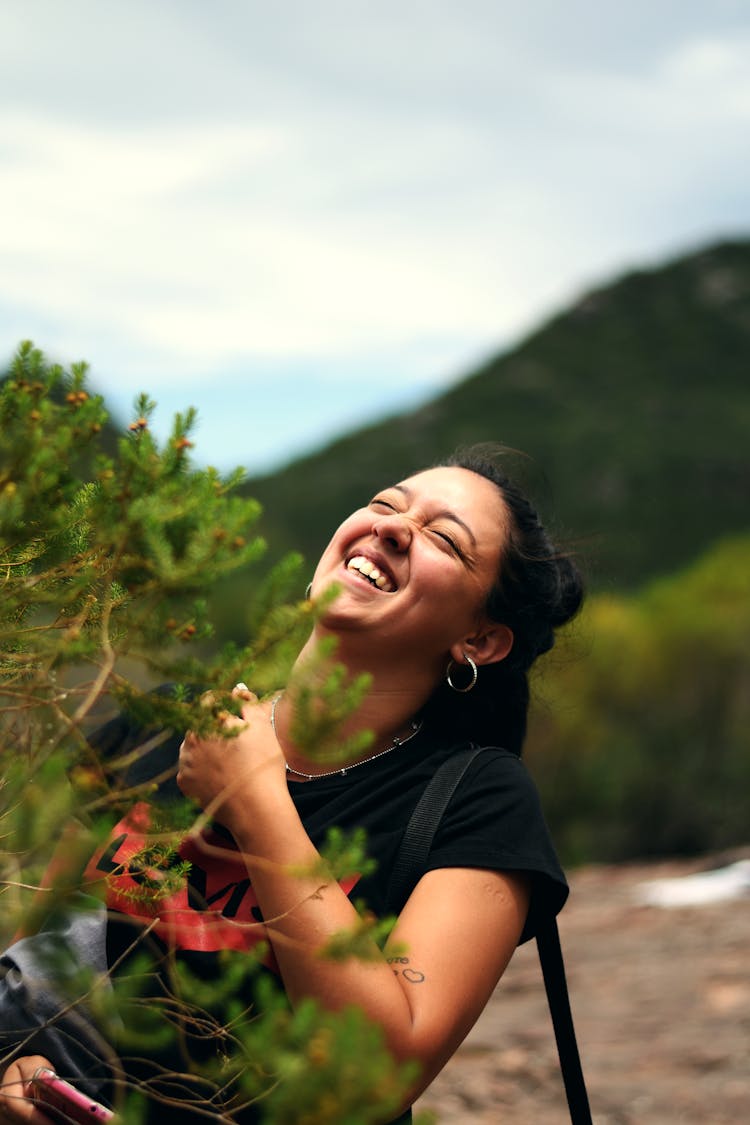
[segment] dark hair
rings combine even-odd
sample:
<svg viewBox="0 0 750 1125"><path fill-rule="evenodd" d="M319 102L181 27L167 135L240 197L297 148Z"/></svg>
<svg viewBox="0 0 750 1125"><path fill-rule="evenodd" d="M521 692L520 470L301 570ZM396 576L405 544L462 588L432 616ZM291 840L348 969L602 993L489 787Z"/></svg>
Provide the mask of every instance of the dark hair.
<svg viewBox="0 0 750 1125"><path fill-rule="evenodd" d="M556 629L573 618L583 602L583 580L573 560L553 543L532 504L498 464L506 452L498 447L476 446L459 450L440 464L467 469L492 482L501 494L509 519L497 580L488 597L485 610L491 620L507 625L514 634L513 646L507 657L498 663L481 666L477 683L473 691L461 695L442 683L426 707L425 721L443 731L449 729L456 741L473 741L502 746L520 755L526 732L529 697L528 672L535 660L554 645Z"/></svg>

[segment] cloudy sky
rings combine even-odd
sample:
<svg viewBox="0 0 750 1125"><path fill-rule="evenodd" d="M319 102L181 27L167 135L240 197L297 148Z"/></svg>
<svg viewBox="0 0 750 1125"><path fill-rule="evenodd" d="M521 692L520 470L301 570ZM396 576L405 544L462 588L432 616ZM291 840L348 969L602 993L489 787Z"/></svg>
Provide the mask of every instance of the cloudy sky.
<svg viewBox="0 0 750 1125"><path fill-rule="evenodd" d="M356 425L425 399L593 285L720 237L750 234L750 9L746 0L432 0L157 0L1 0L0 19L0 361L6 362L21 339L30 337L54 359L90 361L93 381L125 420L137 390L157 398L162 430L176 409L198 406L197 459L263 471Z"/></svg>

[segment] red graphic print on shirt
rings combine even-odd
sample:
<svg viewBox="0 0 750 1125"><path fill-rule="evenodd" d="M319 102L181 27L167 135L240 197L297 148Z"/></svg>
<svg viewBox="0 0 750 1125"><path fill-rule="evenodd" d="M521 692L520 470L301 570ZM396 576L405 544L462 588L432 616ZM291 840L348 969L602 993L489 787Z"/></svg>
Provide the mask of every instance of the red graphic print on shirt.
<svg viewBox="0 0 750 1125"><path fill-rule="evenodd" d="M165 874L164 867L155 861L151 870L147 861L158 843L164 843L166 837L154 834L151 822L151 808L144 802L139 802L113 829L109 842L89 863L85 878L97 881L105 874L107 907L151 925L153 930L170 949L210 952L228 949L249 951L266 938L264 922L242 857L230 839L210 829L181 839L174 850L172 865L188 860L191 869L185 879L180 879L174 891L149 896L149 889L158 887ZM348 895L360 878L355 875L339 882ZM277 969L271 949L262 961L268 968Z"/></svg>

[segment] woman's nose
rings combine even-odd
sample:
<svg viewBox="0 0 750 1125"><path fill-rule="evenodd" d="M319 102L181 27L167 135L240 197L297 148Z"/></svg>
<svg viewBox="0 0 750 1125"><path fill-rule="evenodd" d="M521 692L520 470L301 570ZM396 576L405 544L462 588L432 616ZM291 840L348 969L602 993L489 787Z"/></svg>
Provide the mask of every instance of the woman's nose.
<svg viewBox="0 0 750 1125"><path fill-rule="evenodd" d="M387 544L394 550L402 552L408 549L412 538L412 528L408 520L398 513L390 513L386 515L381 515L373 523L372 530L378 539Z"/></svg>

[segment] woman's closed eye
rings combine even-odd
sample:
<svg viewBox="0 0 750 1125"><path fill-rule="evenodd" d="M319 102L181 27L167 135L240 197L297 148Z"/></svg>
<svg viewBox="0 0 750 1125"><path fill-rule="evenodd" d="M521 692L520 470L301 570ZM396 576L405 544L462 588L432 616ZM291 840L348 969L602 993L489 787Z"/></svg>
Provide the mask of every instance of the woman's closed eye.
<svg viewBox="0 0 750 1125"><path fill-rule="evenodd" d="M448 534L443 531L432 528L431 530L432 534L447 544L450 548L458 557L463 558L463 553L457 542Z"/></svg>
<svg viewBox="0 0 750 1125"><path fill-rule="evenodd" d="M370 503L370 506L376 506L383 507L391 511L396 512L397 510L393 504L386 500L379 497L375 497Z"/></svg>

